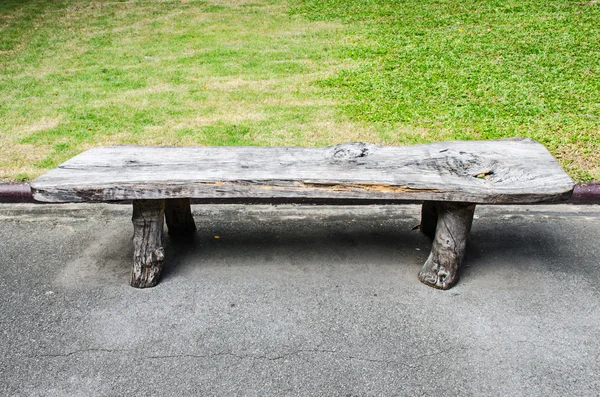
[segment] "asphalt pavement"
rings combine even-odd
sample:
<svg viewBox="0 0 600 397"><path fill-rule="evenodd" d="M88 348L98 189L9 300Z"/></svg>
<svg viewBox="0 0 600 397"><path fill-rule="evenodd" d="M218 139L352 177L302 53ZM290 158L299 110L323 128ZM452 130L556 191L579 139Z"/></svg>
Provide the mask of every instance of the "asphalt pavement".
<svg viewBox="0 0 600 397"><path fill-rule="evenodd" d="M428 239L413 229L419 222L419 206L266 206L216 205L192 207L198 230L192 238L175 241L167 237L164 275L158 287L140 290L127 285L133 249L130 205L62 205L0 204L0 396L564 396L600 396L600 206L480 206L477 210L460 283L447 292L423 286L416 277L431 248Z"/></svg>

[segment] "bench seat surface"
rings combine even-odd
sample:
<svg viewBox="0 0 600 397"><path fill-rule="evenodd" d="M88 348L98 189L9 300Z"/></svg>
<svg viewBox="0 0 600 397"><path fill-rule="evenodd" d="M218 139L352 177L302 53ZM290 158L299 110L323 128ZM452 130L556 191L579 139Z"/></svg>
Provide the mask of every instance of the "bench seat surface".
<svg viewBox="0 0 600 397"><path fill-rule="evenodd" d="M51 202L96 202L141 199L189 198L222 200L243 198L252 199L286 198L291 199L369 200L450 201L481 203L527 203L564 201L569 198L573 188L573 182L542 144L526 139L511 139L495 141L454 141L412 146L380 146L361 143L349 143L323 148L275 147L150 147L128 146L100 147L89 150L69 160L33 181L31 185L35 200Z"/></svg>

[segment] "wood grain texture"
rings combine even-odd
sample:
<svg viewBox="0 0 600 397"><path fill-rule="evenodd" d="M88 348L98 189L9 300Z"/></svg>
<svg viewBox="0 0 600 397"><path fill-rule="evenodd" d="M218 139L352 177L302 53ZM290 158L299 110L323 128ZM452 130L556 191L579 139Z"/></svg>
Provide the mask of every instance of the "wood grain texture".
<svg viewBox="0 0 600 397"><path fill-rule="evenodd" d="M447 142L404 147L379 146L362 143L349 143L320 149L291 147L144 147L127 146L94 148L73 158L34 181L31 186L34 197L38 201L61 202L110 201L148 199L193 198L208 200L285 198L290 200L323 199L331 201L352 199L363 200L451 201L481 203L526 203L566 201L573 190L573 182L541 144L527 139Z"/></svg>
<svg viewBox="0 0 600 397"><path fill-rule="evenodd" d="M179 236L193 234L196 230L196 226L191 212L190 199L184 198L182 199L171 199L165 200L165 219L167 224L169 236Z"/></svg>
<svg viewBox="0 0 600 397"><path fill-rule="evenodd" d="M439 202L435 203L437 218L437 224L431 252L428 258L419 274L419 280L429 286L440 289L449 289L457 283L460 275L460 267L466 248L467 239L471 229L475 207L472 203L455 203Z"/></svg>
<svg viewBox="0 0 600 397"><path fill-rule="evenodd" d="M133 242L134 246L133 264L130 283L132 287L142 288L153 287L158 283L162 269L164 258L163 237L165 200L135 200L133 203L133 213L132 220L134 228Z"/></svg>

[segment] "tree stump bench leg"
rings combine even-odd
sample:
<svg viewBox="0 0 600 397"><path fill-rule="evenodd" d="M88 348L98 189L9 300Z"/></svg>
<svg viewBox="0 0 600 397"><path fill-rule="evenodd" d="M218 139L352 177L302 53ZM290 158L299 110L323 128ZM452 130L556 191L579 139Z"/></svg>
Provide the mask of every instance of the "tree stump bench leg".
<svg viewBox="0 0 600 397"><path fill-rule="evenodd" d="M182 199L167 199L165 205L165 216L169 235L174 236L179 236L193 234L196 230L196 226L191 212L190 201L187 197Z"/></svg>
<svg viewBox="0 0 600 397"><path fill-rule="evenodd" d="M421 230L427 235L433 235L432 251L419 274L420 281L432 287L442 289L448 289L457 283L460 275L460 267L466 248L466 244L471 227L476 204L451 202L427 202L427 213L425 213L425 203L422 216L427 219L425 225L422 221ZM435 229L431 229L431 221L436 218ZM435 210L432 214L432 205Z"/></svg>
<svg viewBox="0 0 600 397"><path fill-rule="evenodd" d="M163 228L165 216L165 200L133 200L133 213L132 220L134 228L133 242L134 246L133 264L130 285L139 288L153 287L158 283L162 268L164 259L163 236Z"/></svg>

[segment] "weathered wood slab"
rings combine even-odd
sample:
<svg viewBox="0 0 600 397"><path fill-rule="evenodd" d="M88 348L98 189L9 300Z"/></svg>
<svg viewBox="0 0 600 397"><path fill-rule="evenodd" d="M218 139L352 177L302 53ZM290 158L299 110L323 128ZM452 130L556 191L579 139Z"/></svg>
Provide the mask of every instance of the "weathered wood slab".
<svg viewBox="0 0 600 397"><path fill-rule="evenodd" d="M289 199L368 200L450 201L478 203L527 203L564 201L569 198L573 188L573 182L541 144L527 139L447 142L405 147L379 146L361 143L351 143L318 149L291 147L147 147L125 146L95 148L77 156L37 179L31 185L34 197L38 201L61 202L105 201L149 199L195 198L208 200L285 198Z"/></svg>

